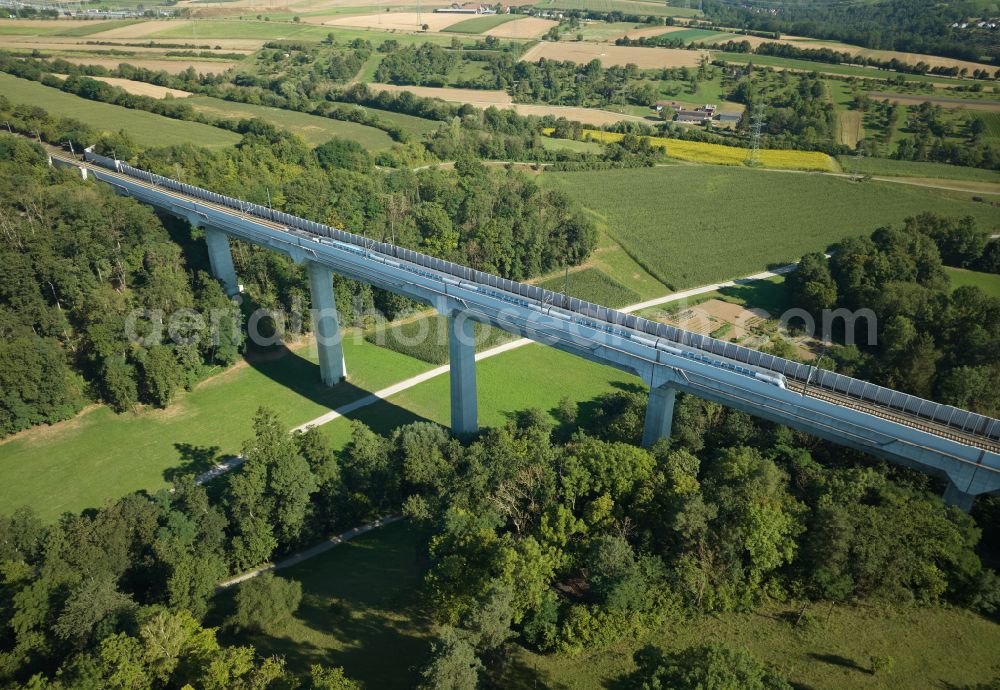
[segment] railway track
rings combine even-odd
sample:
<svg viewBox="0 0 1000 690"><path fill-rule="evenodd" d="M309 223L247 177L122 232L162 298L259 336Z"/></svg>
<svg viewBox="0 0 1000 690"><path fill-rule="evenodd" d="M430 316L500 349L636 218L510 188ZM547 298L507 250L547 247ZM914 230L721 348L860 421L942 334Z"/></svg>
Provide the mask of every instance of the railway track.
<svg viewBox="0 0 1000 690"><path fill-rule="evenodd" d="M952 427L941 425L907 414L820 388L807 386L804 382L791 389L810 397L832 403L891 421L935 435L991 452L1000 454L1000 444L980 436L962 433ZM1000 470L982 466L993 471L1000 472Z"/></svg>

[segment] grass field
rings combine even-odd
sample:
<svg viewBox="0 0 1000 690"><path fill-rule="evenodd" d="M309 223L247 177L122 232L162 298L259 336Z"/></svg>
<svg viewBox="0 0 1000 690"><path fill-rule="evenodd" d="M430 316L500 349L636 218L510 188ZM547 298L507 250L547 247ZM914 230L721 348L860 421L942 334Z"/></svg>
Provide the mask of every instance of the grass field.
<svg viewBox="0 0 1000 690"><path fill-rule="evenodd" d="M294 620L285 629L237 636L223 631L219 641L252 645L264 656L282 655L292 671L307 674L311 665L344 666L351 677L364 682L366 689L385 690L414 688L419 682L419 671L430 655L431 625L421 613L419 596L426 564L426 534L419 528L400 522L383 527L341 545L315 558L279 572L280 576L302 582L303 599ZM233 595L227 591L216 600L214 609L209 615L209 625L220 625L233 608Z"/></svg>
<svg viewBox="0 0 1000 690"><path fill-rule="evenodd" d="M648 137L652 145L664 148L667 155L680 160L717 165L742 166L751 153L748 149L709 143L657 137ZM837 164L828 154L818 152L787 150L760 149L759 158L762 165L769 168L794 170L839 171ZM583 130L583 138L598 141L619 141L624 135L616 133L593 130Z"/></svg>
<svg viewBox="0 0 1000 690"><path fill-rule="evenodd" d="M952 288L956 288L964 286L974 286L978 287L990 296L1000 298L1000 275L988 273L972 271L958 268L946 267L946 271L951 279Z"/></svg>
<svg viewBox="0 0 1000 690"><path fill-rule="evenodd" d="M643 385L640 379L605 366L593 363L543 345L529 344L499 355L481 360L476 367L479 427L502 426L524 409L537 408L552 414L563 397L580 404L580 415L587 420L595 408L591 401L603 394L622 387ZM350 440L350 420L360 420L380 433L388 433L399 425L419 420L429 420L445 425L450 423L450 384L448 375L442 375L413 387L321 427L331 440L334 447L341 447Z"/></svg>
<svg viewBox="0 0 1000 690"><path fill-rule="evenodd" d="M88 25L78 26L59 31L55 35L67 37L81 37L90 35L139 23L140 20L125 19L127 20L119 20L96 22L92 22L92 25Z"/></svg>
<svg viewBox="0 0 1000 690"><path fill-rule="evenodd" d="M104 406L96 406L73 419L50 427L38 427L0 444L0 512L8 512L23 504L32 504L45 519L53 519L63 512L93 507L138 489L155 490L168 484L166 477L179 471L202 472L222 455L236 453L250 433L252 415L261 404L272 407L288 425L299 425L338 406L427 369L426 364L402 355L345 338L344 346L350 381L332 388L321 386L314 348L308 348L276 360L239 366L207 381L173 402L168 409L117 415Z"/></svg>
<svg viewBox="0 0 1000 690"><path fill-rule="evenodd" d="M910 161L864 157L858 162L853 156L838 156L837 160L845 171L855 172L856 167L861 173L883 176L931 178L977 181L1000 184L1000 172L986 169L951 165L942 163Z"/></svg>
<svg viewBox="0 0 1000 690"><path fill-rule="evenodd" d="M369 329L365 334L366 341L431 364L439 365L449 362L449 340L445 317L437 315L432 316L419 316L397 324ZM476 340L476 350L481 351L512 340L513 336L499 329L475 324Z"/></svg>
<svg viewBox="0 0 1000 690"><path fill-rule="evenodd" d="M808 626L792 626L799 612L795 606L774 604L752 613L727 613L672 624L645 637L587 651L576 657L535 655L519 647L512 647L513 654L496 686L517 690L543 687L594 690L623 687L618 679L633 670L632 653L648 643L674 651L709 641L719 641L748 648L759 659L777 667L791 682L793 687L815 690L839 690L847 688L904 688L914 690L937 688L966 688L989 681L998 674L996 650L1000 647L1000 625L961 609L933 608L881 608L874 606L812 607L816 622ZM872 655L891 656L895 662L892 671L877 675L870 673Z"/></svg>
<svg viewBox="0 0 1000 690"><path fill-rule="evenodd" d="M340 137L356 141L368 150L376 151L387 149L393 144L392 139L382 130L352 122L343 121L265 106L246 104L205 96L195 96L184 101L198 111L220 118L260 118L300 136L310 145L314 147L327 141L333 137Z"/></svg>
<svg viewBox="0 0 1000 690"><path fill-rule="evenodd" d="M994 208L967 200L971 196L885 183L854 183L838 177L752 170L744 168L677 165L652 169L559 173L543 173L541 182L565 191L593 213L609 234L653 276L676 290L754 273L771 265L791 262L807 252L821 250L844 237L869 233L881 225L900 222L906 217L925 210L951 215L973 215L982 227L995 228L1000 221Z"/></svg>
<svg viewBox="0 0 1000 690"><path fill-rule="evenodd" d="M371 31L302 23L228 20L201 20L179 24L160 31L146 38L173 38L195 40L203 39L246 38L269 40L290 39L309 41L321 41L332 33L341 45L356 38L372 41L377 46L390 37L403 45L422 43L435 43L441 45L450 45L451 37L445 35L421 34L399 32Z"/></svg>
<svg viewBox="0 0 1000 690"><path fill-rule="evenodd" d="M189 143L210 148L219 148L233 145L241 139L239 134L200 123L175 120L151 113L85 99L35 82L0 73L0 93L17 103L27 103L43 108L51 114L74 118L99 130L111 131L124 130L141 146L150 147Z"/></svg>
<svg viewBox="0 0 1000 690"><path fill-rule="evenodd" d="M555 276L537 284L542 288L566 294L591 302L617 308L640 302L639 294L610 277L597 268L590 267L576 271L572 271L562 276Z"/></svg>
<svg viewBox="0 0 1000 690"><path fill-rule="evenodd" d="M659 2L651 2L636 0L541 0L533 5L542 9L589 10L599 12L611 12L616 11L628 14L683 17L698 16L702 14L700 10L682 7L671 7Z"/></svg>
<svg viewBox="0 0 1000 690"><path fill-rule="evenodd" d="M446 32L478 34L489 30L513 20L521 18L521 15L511 14L495 14L470 18L451 25L442 30Z"/></svg>
<svg viewBox="0 0 1000 690"><path fill-rule="evenodd" d="M988 139L1000 139L1000 112L985 112L977 111L971 114L984 123L984 127L983 136Z"/></svg>
<svg viewBox="0 0 1000 690"><path fill-rule="evenodd" d="M544 149L551 150L562 150L587 153L599 153L601 149L600 144L593 142L588 142L544 137L540 140Z"/></svg>
<svg viewBox="0 0 1000 690"><path fill-rule="evenodd" d="M735 34L702 29L684 29L679 31L673 31L665 34L665 38L682 40L686 42L707 42L724 41L737 38Z"/></svg>
<svg viewBox="0 0 1000 690"><path fill-rule="evenodd" d="M756 66L767 66L779 69L786 69L809 72L815 71L821 73L846 76L865 77L876 79L888 79L899 75L895 72L859 66L833 64L765 55L730 53L713 51L712 55L713 59L720 59L726 62L744 65L751 62ZM904 74L905 79L909 81L932 83L945 83L949 81L946 77L927 75ZM961 82L956 81L956 86Z"/></svg>

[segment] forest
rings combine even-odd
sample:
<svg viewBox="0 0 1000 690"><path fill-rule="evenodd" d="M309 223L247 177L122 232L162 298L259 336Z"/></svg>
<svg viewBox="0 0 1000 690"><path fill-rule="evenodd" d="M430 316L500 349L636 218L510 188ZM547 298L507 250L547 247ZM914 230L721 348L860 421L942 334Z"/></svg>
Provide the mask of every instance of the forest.
<svg viewBox="0 0 1000 690"><path fill-rule="evenodd" d="M766 4L753 0L739 4L723 0L705 0L702 6L706 16L716 24L823 39L832 39L868 48L930 54L975 61L985 60L1000 65L1000 48L991 32L952 28L952 24L980 16L982 5L974 0L953 0L949 2L937 2L933 0L888 0L884 2L842 5L835 3L783 3L773 12L761 11Z"/></svg>
<svg viewBox="0 0 1000 690"><path fill-rule="evenodd" d="M256 307L283 308L309 301L305 271L285 257L251 245L235 244L234 259L245 288L243 304L237 309L208 274L200 234L135 202L115 196L110 188L81 182L78 177L47 167L44 151L22 138L3 134L0 162L5 259L12 268L0 278L0 322L7 337L0 345L0 382L0 435L72 417L87 401L101 400L124 412L146 403L164 408L181 388L189 388L214 369L234 363L242 355L242 322ZM468 157L450 170L378 172L370 155L353 142L334 139L312 151L297 138L258 120L244 123L244 137L237 147L216 154L190 145L138 152L124 134L100 135L0 98L0 113L19 130L46 132L47 140L97 144L97 151L133 159L137 166L241 198L271 204L276 208L382 240L392 241L510 278L523 279L584 261L596 244L595 226L562 193L541 189L527 175L506 169L491 169ZM222 335L137 346L126 335L126 319L136 310L170 316L188 310L215 317L211 331ZM339 307L348 325L376 309L388 320L416 306L413 302L339 277L335 283Z"/></svg>
<svg viewBox="0 0 1000 690"><path fill-rule="evenodd" d="M1000 244L968 218L956 219L927 214L907 219L902 228L882 227L869 236L849 239L832 247L829 261L821 254L808 254L785 282L791 302L817 316L825 309L872 309L877 319L877 344L848 345L830 352L838 371L924 397L996 417L1000 414L1000 367L996 356L1000 349L1000 299L988 296L975 286L965 286L952 290L944 265L1000 273Z"/></svg>
<svg viewBox="0 0 1000 690"><path fill-rule="evenodd" d="M102 507L44 526L27 507L0 519L0 680L41 688L172 688L188 683L205 688L354 688L340 670L315 666L305 675L287 668L280 657L262 658L249 646L221 646L206 620L219 579L308 545L335 530L393 512L429 528L422 600L438 631L421 673L421 688L471 690L486 683L515 645L566 656L722 611L752 611L768 600L796 601L802 609L795 626L815 623L822 606L851 602L883 606L962 606L994 617L1000 609L1000 577L983 565L979 553L996 553L995 533L984 542L974 519L942 504L932 480L686 395L678 401L673 437L648 450L637 447L647 395L638 388L615 391L585 405L560 403L556 423L542 410L525 410L507 424L463 444L438 425L418 421L383 437L356 422L349 446L335 453L319 429L290 435L271 410L260 409L242 451L246 464L221 487L201 487L186 476L156 495L132 494ZM789 688L786 680L743 650L714 643L671 654L643 649L625 687L703 687L698 679L725 678L728 687ZM303 597L297 581L265 575L241 585L233 611L220 623L226 631L262 628L293 616ZM998 502L983 499L978 519L995 520Z"/></svg>

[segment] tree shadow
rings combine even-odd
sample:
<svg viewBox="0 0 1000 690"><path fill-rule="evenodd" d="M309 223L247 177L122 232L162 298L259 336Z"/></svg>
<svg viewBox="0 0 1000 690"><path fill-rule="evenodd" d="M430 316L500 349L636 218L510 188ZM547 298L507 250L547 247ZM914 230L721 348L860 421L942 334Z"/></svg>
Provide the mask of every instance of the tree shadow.
<svg viewBox="0 0 1000 690"><path fill-rule="evenodd" d="M417 684L420 669L429 658L433 628L421 605L421 585L428 563L425 547L426 529L403 522L377 529L358 539L343 544L317 557L277 571L276 575L299 581L303 584L304 597L295 615L295 623L283 629L264 632L238 632L224 626L220 633L220 641L240 644L252 644L264 656L276 654L284 657L289 668L297 673L306 673L311 665L343 666L349 675L364 682L369 688L410 688ZM210 624L217 625L225 621L234 608L235 588L217 596L209 616Z"/></svg>
<svg viewBox="0 0 1000 690"><path fill-rule="evenodd" d="M198 446L193 444L178 442L173 445L178 452L180 461L179 466L167 468L163 472L163 476L166 481L171 483L183 476L191 474L198 475L209 471L224 459L219 446Z"/></svg>
<svg viewBox="0 0 1000 690"><path fill-rule="evenodd" d="M500 690L537 690L541 688L552 690L568 690L569 686L555 681L551 678L551 674L530 663L524 656L514 653L508 653L502 664L498 664L498 668L488 668L482 680L483 687ZM511 645L511 649L516 649L516 645Z"/></svg>
<svg viewBox="0 0 1000 690"><path fill-rule="evenodd" d="M809 656L814 659L831 665L838 666L852 670L862 672L866 674L870 674L870 669L862 666L853 660L836 654L822 654L810 652Z"/></svg>

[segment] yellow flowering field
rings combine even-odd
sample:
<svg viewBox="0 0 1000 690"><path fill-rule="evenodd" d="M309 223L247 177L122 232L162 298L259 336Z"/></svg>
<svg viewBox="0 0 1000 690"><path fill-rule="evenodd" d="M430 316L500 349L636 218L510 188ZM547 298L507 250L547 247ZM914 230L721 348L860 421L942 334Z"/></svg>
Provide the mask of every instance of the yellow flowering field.
<svg viewBox="0 0 1000 690"><path fill-rule="evenodd" d="M664 148L668 156L685 161L722 165L742 165L749 155L749 148L734 147L711 143L656 137L646 137L652 145ZM839 172L840 168L832 157L822 152L790 150L759 149L759 159L762 166L770 168L832 172ZM586 129L582 131L584 140L607 142L621 140L623 134ZM550 134L552 130L546 128L545 133Z"/></svg>

